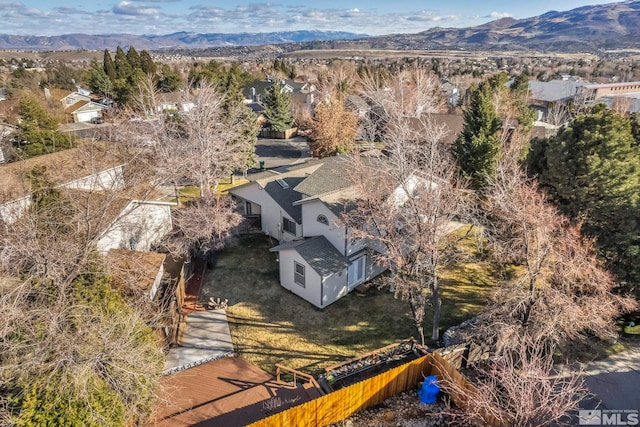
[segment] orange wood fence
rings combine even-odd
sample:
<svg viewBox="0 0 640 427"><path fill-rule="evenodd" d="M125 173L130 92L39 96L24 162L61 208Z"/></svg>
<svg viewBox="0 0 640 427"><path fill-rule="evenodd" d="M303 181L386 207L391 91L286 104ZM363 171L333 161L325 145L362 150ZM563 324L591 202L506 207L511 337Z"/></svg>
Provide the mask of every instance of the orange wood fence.
<svg viewBox="0 0 640 427"><path fill-rule="evenodd" d="M385 400L413 387L427 376L436 374L441 382L454 382L463 393L450 392L449 397L459 408L464 406L467 398L477 392L474 386L448 362L446 358L437 353L431 353L370 378L273 415L250 425L250 427L270 427L292 425L315 427L324 426L344 420L356 412L378 404ZM490 425L500 425L496 422Z"/></svg>

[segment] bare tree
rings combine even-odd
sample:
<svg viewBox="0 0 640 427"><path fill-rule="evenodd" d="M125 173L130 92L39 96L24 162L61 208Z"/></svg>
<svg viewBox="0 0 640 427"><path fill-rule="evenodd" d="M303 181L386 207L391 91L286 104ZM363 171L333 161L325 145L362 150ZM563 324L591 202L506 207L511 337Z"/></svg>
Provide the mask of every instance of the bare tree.
<svg viewBox="0 0 640 427"><path fill-rule="evenodd" d="M239 105L228 105L224 94L204 78L195 88L192 84L183 94L180 104L186 111L165 114L159 107L153 87L147 81L140 85L135 104L142 111L153 112L154 117L147 123L131 127L128 132L123 132L122 137L131 137L140 140L151 148L155 157L157 178L175 182L184 179L196 183L204 197L210 197L221 179L227 177L237 169L246 169L254 149L255 140L242 134L243 130L252 124L246 122L245 106Z"/></svg>
<svg viewBox="0 0 640 427"><path fill-rule="evenodd" d="M166 243L172 253L182 256L187 256L194 250L198 253L205 254L213 250L220 249L231 236L231 230L241 222L241 216L234 210L232 201L229 197L221 196L196 199L189 203L185 207L174 212L174 223L175 227L173 233L167 236Z"/></svg>
<svg viewBox="0 0 640 427"><path fill-rule="evenodd" d="M474 424L479 421L488 425L521 426L544 426L561 423L569 411L575 410L580 400L587 394L579 372L574 371L560 376L554 367L552 350L546 344L524 336L512 347L491 360L483 363L474 369L472 382L474 388L470 389L445 376L440 384L445 392L457 397L462 413L455 411L450 415L462 424Z"/></svg>
<svg viewBox="0 0 640 427"><path fill-rule="evenodd" d="M436 78L428 74L422 69L416 68L409 71L403 71L394 76L387 76L383 74L365 74L360 80L360 94L372 108L364 124L365 135L370 142L382 140L390 122L396 120L396 126L398 118L410 118L419 119L424 115L439 112L442 107L439 97L439 84Z"/></svg>
<svg viewBox="0 0 640 427"><path fill-rule="evenodd" d="M497 337L506 345L526 331L534 340L560 345L592 334L603 339L615 337L614 320L620 313L633 308L635 304L632 300L614 294L615 281L598 260L592 241L581 237L578 226L572 224L551 205L535 183L527 178L517 163L518 143L513 144L505 149L485 205L488 216L487 230L495 259L499 262L520 265L511 281L500 287L495 296L495 302L484 314L486 333Z"/></svg>
<svg viewBox="0 0 640 427"><path fill-rule="evenodd" d="M376 242L381 247L376 256L377 262L388 267L391 273L387 281L397 296L408 302L413 320L422 343L425 343L423 323L426 305L430 297L434 312L431 339L438 340L441 301L438 277L440 268L447 262L443 251L447 237L456 226L455 219L465 215L465 200L468 195L456 179L448 148L441 142L447 130L432 123L426 117L410 126L407 121L400 120L397 126L387 132L385 142L389 155L376 158L357 156L353 166L353 174L358 186L357 192L360 197L358 208L345 216L354 237Z"/></svg>
<svg viewBox="0 0 640 427"><path fill-rule="evenodd" d="M136 424L144 421L150 409L164 357L154 338L152 330L154 319L145 308L149 302L132 296L127 303L118 292L111 288L103 258L96 250L97 243L131 196L144 199L150 190L141 186L135 171L129 171L123 179L86 179L82 191L77 180L74 185L54 186L49 179L58 172L51 167L47 170L32 171L25 178L31 187L30 203L9 223L0 224L0 315L5 321L0 329L0 395L18 403L20 410L6 416L28 422L40 412L42 416L90 425L106 425L120 422ZM73 153L86 170L99 171L106 165L118 166L123 159L120 152L110 162L108 148L123 149L119 146L86 143ZM126 156L133 161L133 153Z"/></svg>

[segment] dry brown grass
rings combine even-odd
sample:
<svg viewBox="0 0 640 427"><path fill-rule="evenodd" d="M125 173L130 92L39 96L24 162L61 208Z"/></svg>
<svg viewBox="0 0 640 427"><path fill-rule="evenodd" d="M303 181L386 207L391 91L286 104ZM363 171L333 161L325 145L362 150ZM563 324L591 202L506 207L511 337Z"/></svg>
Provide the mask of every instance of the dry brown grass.
<svg viewBox="0 0 640 427"><path fill-rule="evenodd" d="M406 303L397 299L386 289L371 288L364 294L353 292L323 310L318 309L280 286L277 261L268 248L275 245L276 241L263 236L242 239L238 246L226 249L218 254L214 269L206 273L201 296L202 302L212 297L229 299L227 311L235 351L268 372L274 372L274 363L280 363L310 373L314 373L330 365L362 353L373 350L409 337L415 334ZM487 300L493 281L489 273L480 265L476 267L468 265L460 267L443 280L443 307L441 323L443 330L475 315ZM475 269L475 273L456 282L460 278Z"/></svg>

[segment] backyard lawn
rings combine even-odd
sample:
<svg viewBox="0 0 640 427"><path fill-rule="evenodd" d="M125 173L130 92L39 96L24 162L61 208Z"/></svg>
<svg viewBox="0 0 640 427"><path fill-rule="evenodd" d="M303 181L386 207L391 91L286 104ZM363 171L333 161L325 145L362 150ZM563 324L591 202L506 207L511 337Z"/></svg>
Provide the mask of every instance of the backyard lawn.
<svg viewBox="0 0 640 427"><path fill-rule="evenodd" d="M364 293L353 292L323 310L318 309L280 286L276 255L267 250L278 243L273 239L260 235L242 238L238 246L227 248L217 254L214 269L206 272L201 293L201 301L205 302L211 297L228 299L227 314L235 350L248 360L271 373L275 372L274 364L278 363L310 373L315 373L327 366L415 335L406 303L395 299L388 289L379 290L373 287ZM444 272L442 282L442 331L475 315L488 299L493 281L486 263L460 263ZM430 334L430 314L426 315L425 330ZM465 250L475 251L475 244L463 245Z"/></svg>

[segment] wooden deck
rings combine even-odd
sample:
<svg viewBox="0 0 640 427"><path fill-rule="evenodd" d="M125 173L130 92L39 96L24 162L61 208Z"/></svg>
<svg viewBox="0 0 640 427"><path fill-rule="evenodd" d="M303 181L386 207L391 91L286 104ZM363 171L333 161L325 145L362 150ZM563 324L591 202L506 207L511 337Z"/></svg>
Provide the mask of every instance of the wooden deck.
<svg viewBox="0 0 640 427"><path fill-rule="evenodd" d="M148 425L161 427L200 426L239 426L246 425L291 407L308 401L319 396L320 392L308 384L297 387L276 382L274 377L239 357L228 357L188 369L162 378L158 397L159 401L153 421Z"/></svg>

